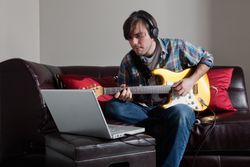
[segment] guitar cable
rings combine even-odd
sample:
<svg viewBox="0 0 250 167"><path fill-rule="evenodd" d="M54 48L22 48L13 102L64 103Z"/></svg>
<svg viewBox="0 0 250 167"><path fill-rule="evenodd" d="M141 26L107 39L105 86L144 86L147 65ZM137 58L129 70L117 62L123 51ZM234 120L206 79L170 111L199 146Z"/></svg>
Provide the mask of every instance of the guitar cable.
<svg viewBox="0 0 250 167"><path fill-rule="evenodd" d="M195 167L196 160L199 153L206 140L208 136L209 135L210 135L214 128L216 124L216 114L212 108L205 104L203 100L200 100L201 103L206 106L213 115L212 123L205 133L194 155L194 156L192 164L192 167ZM199 119L196 119L197 123L194 124L197 125L198 125L202 123ZM198 114L197 115L198 117Z"/></svg>

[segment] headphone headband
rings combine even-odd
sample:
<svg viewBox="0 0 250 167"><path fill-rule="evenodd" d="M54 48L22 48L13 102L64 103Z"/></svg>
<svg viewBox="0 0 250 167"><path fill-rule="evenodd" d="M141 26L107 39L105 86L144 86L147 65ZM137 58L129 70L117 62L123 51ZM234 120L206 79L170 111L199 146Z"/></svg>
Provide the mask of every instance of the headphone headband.
<svg viewBox="0 0 250 167"><path fill-rule="evenodd" d="M138 16L136 17L143 19L145 21L146 21L149 26L149 34L151 38L157 38L158 36L159 29L158 31L158 29L154 24L151 19L147 17L144 15L138 13Z"/></svg>

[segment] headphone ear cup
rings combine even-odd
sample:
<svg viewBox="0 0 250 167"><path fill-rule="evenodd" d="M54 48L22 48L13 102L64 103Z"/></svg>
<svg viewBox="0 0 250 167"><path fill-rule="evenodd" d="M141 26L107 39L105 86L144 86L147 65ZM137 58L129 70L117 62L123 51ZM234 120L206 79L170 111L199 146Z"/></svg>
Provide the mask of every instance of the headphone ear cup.
<svg viewBox="0 0 250 167"><path fill-rule="evenodd" d="M159 31L157 27L153 27L152 29L151 27L151 33L150 34L151 38L158 38L158 33Z"/></svg>

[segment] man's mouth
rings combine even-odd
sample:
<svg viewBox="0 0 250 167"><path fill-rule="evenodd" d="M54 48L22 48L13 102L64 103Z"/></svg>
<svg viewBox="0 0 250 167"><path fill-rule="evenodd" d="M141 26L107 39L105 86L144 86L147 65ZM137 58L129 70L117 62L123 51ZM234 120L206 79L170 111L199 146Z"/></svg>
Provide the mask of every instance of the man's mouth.
<svg viewBox="0 0 250 167"><path fill-rule="evenodd" d="M142 50L144 48L140 47L135 47L135 50Z"/></svg>

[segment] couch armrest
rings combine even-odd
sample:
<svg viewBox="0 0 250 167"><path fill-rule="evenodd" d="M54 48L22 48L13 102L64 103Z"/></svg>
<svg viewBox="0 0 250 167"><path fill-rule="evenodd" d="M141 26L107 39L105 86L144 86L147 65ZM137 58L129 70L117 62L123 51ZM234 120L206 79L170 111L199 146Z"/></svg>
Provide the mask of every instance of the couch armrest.
<svg viewBox="0 0 250 167"><path fill-rule="evenodd" d="M11 59L0 63L0 102L1 106L0 111L0 119L1 125L0 129L1 133L0 140L1 148L1 152L5 153L1 159L8 159L9 156L20 156L27 153L32 152L37 152L41 153L45 151L44 148L44 142L43 127L46 123L46 119L48 116L44 104L40 95L40 92L37 81L35 77L31 72L28 66L24 60L20 59Z"/></svg>

